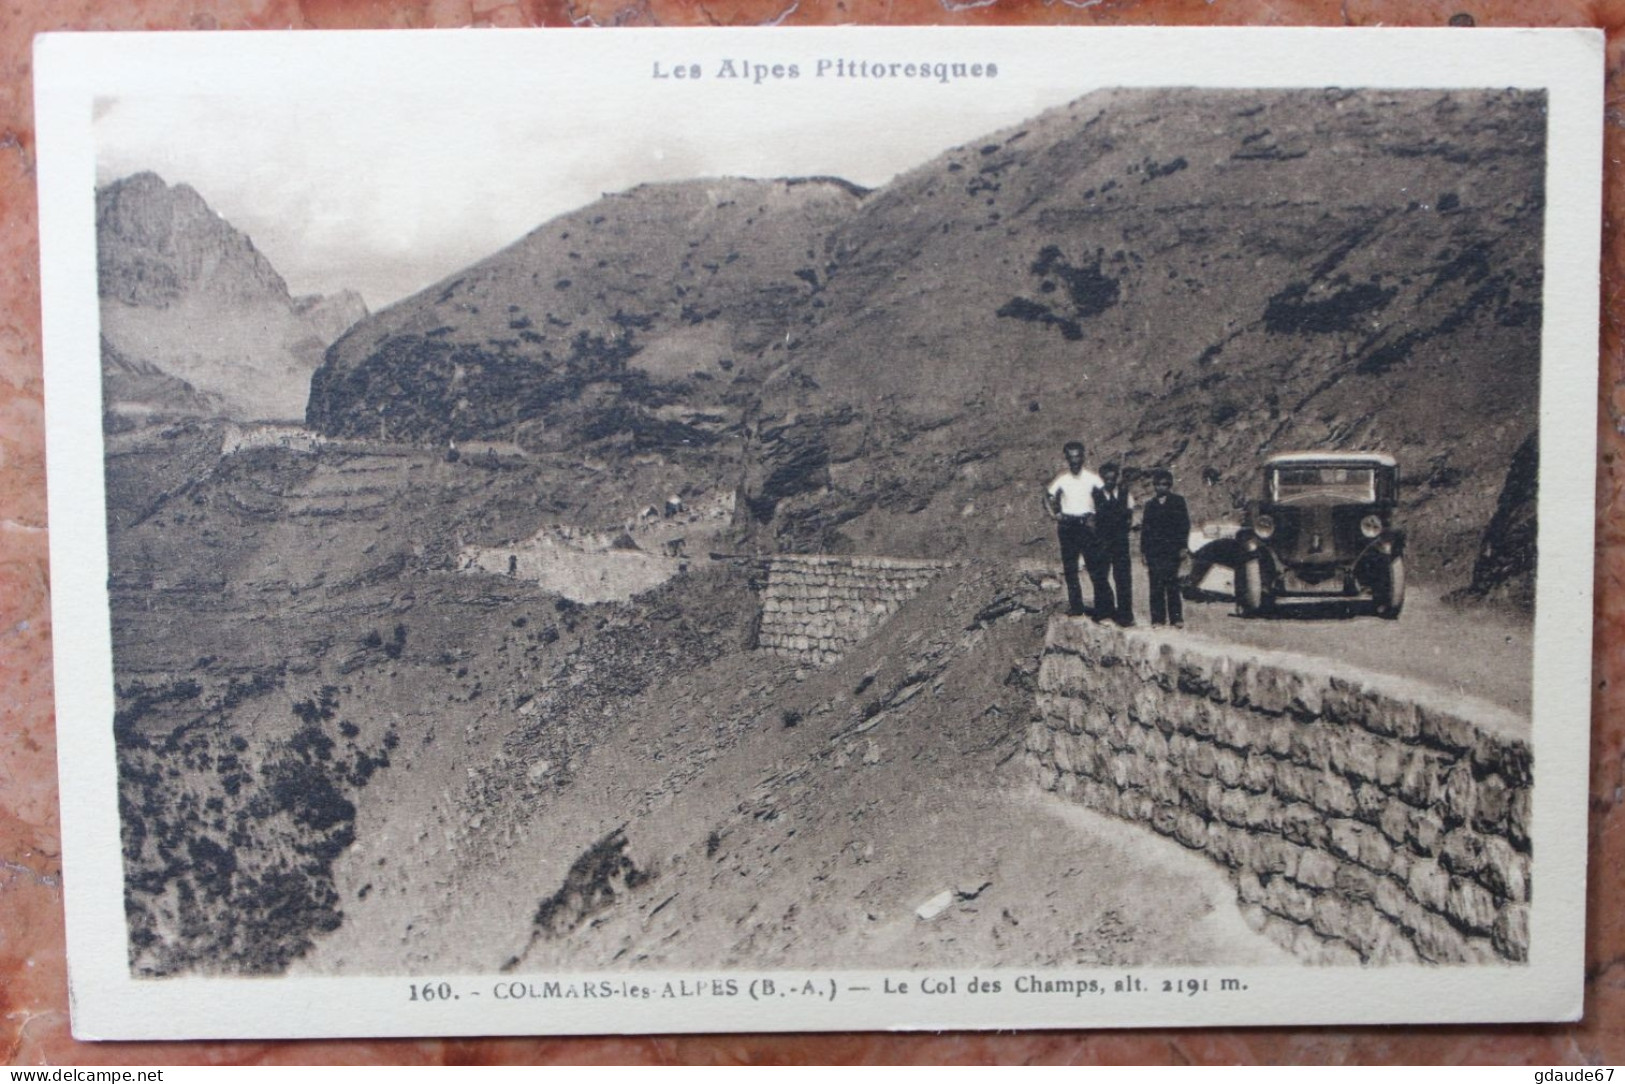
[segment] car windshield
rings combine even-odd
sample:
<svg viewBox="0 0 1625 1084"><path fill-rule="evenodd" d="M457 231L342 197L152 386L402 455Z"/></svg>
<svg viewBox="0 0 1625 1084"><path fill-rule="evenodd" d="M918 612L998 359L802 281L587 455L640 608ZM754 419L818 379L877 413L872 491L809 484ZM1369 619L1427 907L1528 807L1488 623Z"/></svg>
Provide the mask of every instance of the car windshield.
<svg viewBox="0 0 1625 1084"><path fill-rule="evenodd" d="M1324 497L1352 503L1374 503L1376 499L1376 470L1369 466L1320 466L1284 466L1273 469L1270 474L1270 497L1275 502L1290 502L1311 497Z"/></svg>

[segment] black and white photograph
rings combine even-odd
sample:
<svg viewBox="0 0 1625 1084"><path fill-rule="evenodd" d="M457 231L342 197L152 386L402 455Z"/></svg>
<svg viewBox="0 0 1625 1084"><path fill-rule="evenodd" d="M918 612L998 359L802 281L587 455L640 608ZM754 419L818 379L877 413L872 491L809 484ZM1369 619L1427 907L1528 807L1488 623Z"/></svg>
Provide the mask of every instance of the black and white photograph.
<svg viewBox="0 0 1625 1084"><path fill-rule="evenodd" d="M848 31L51 36L39 48L51 492L70 954L80 1037L439 1034L1561 1019L1579 1013L1590 625L1601 38L1561 32L1487 33L1446 64L1411 47L1428 33Z"/></svg>

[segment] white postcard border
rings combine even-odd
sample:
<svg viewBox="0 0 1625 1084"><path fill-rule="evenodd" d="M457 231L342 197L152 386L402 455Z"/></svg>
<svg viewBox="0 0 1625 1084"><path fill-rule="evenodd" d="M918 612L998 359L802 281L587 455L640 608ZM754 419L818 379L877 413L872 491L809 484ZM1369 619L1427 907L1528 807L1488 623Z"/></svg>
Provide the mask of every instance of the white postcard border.
<svg viewBox="0 0 1625 1084"><path fill-rule="evenodd" d="M1475 1022L1576 1019L1581 1011L1590 671L1603 41L1598 31L1436 31L841 28L733 31L475 31L42 36L35 53L56 694L73 1028L79 1038L211 1038L1257 1024ZM740 49L769 58L862 47L866 52L988 53L1001 59L1001 93L1019 94L1022 78L1052 78L1060 66L1078 73L1077 96L1101 86L1546 87L1549 97L1541 436L1540 537L1534 695L1536 897L1528 966L1442 968L1130 969L1149 985L1166 978L1239 981L1246 990L1195 996L1105 996L1083 999L1010 993L1019 971L606 973L591 979L645 986L732 979L740 988L733 997L573 1000L499 998L500 985L570 980L570 976L419 975L388 978L132 979L128 973L114 751L96 286L92 107L105 94L248 92L269 79L335 92L416 70L479 71L481 80L508 78L528 92L554 76L634 102L645 86L616 86L614 73L640 71L676 47L709 57ZM930 996L918 984L953 975L959 992L976 976L1002 977L1004 993ZM455 998L410 1003L408 988L445 982ZM752 999L757 982L812 992ZM1054 976L1120 980L1117 970L1066 970ZM904 981L912 993L887 994L882 986ZM782 106L782 87L761 97ZM833 1001L817 993L833 982Z"/></svg>

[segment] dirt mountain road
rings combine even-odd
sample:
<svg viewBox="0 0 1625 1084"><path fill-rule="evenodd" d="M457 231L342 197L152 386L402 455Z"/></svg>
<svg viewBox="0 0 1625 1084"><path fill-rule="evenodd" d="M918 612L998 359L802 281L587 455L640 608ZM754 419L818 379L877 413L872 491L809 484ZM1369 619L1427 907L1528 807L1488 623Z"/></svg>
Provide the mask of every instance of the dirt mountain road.
<svg viewBox="0 0 1625 1084"><path fill-rule="evenodd" d="M1411 585L1401 617L1390 622L1367 613L1368 603L1312 600L1283 600L1267 616L1241 618L1230 601L1185 602L1186 635L1314 656L1374 672L1408 678L1454 693L1489 701L1527 717L1531 709L1533 635L1529 621L1486 607L1462 608L1449 603L1430 585ZM1147 622L1148 592L1142 569L1136 568L1138 621Z"/></svg>

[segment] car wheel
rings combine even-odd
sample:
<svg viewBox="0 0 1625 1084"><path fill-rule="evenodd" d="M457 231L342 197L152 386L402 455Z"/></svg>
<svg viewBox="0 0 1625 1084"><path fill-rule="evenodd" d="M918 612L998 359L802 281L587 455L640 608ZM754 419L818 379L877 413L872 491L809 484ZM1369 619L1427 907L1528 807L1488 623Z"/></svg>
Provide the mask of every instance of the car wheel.
<svg viewBox="0 0 1625 1084"><path fill-rule="evenodd" d="M1261 560L1245 560L1236 573L1236 599L1239 612L1244 617L1255 616L1264 610L1269 601L1263 586L1263 569Z"/></svg>
<svg viewBox="0 0 1625 1084"><path fill-rule="evenodd" d="M1398 618L1403 607L1406 586L1404 561L1402 556L1394 556L1389 563L1385 583L1379 584L1376 592L1377 612L1379 616L1390 620Z"/></svg>

